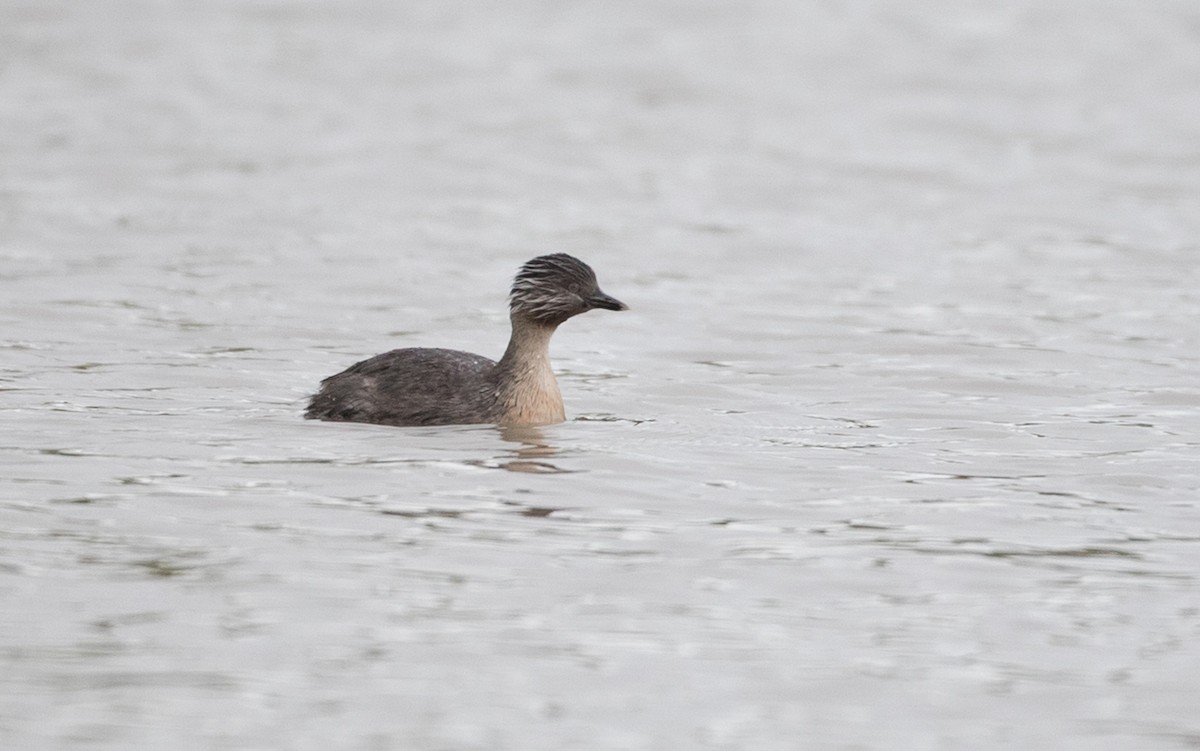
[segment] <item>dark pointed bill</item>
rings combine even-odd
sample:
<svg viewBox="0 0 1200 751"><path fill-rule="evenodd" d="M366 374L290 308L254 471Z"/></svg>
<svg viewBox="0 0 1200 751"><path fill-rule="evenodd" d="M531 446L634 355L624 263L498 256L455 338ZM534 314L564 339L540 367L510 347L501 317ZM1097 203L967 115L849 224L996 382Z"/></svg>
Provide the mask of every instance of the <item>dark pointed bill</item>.
<svg viewBox="0 0 1200 751"><path fill-rule="evenodd" d="M600 291L588 298L588 305L592 308L620 311L628 310L628 306L616 299Z"/></svg>

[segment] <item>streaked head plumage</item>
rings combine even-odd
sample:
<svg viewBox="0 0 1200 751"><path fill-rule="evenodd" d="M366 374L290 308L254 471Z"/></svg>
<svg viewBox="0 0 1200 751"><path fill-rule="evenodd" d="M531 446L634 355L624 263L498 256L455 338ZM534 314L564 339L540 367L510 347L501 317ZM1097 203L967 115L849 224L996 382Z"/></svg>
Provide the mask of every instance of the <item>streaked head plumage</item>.
<svg viewBox="0 0 1200 751"><path fill-rule="evenodd" d="M525 318L546 325L558 325L573 316L592 309L625 310L627 306L599 290L595 273L587 264L566 253L555 253L534 258L523 265L515 277L510 295L510 310L513 317Z"/></svg>

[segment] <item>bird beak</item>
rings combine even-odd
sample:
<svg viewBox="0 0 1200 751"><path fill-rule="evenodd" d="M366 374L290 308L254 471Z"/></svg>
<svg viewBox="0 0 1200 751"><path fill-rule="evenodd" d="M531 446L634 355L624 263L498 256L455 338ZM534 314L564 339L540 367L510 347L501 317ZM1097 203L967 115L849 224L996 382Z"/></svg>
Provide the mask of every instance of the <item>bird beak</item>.
<svg viewBox="0 0 1200 751"><path fill-rule="evenodd" d="M602 292L598 292L587 300L590 308L597 309L603 309L617 311L621 311L628 310L628 306L616 299Z"/></svg>

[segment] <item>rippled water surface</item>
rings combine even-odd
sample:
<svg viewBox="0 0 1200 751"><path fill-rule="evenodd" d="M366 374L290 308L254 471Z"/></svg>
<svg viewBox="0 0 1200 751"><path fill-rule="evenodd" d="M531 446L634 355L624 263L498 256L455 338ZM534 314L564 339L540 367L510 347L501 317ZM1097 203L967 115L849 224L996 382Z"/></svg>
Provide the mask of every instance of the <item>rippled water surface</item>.
<svg viewBox="0 0 1200 751"><path fill-rule="evenodd" d="M1200 746L1200 118L1200 9L1192 2L764 2L72 2L13 0L0 7L0 748L13 749L1186 749ZM508 333L503 297L514 269L533 254L564 250L586 259L630 313L590 313L563 326L552 347L570 420L545 429L396 428L305 422L299 411L320 378L386 348L431 344L499 355Z"/></svg>

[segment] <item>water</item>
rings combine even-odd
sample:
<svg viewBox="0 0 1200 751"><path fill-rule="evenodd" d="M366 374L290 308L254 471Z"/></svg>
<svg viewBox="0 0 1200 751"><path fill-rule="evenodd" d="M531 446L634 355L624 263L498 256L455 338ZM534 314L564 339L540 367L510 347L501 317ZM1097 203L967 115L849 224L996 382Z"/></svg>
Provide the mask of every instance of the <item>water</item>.
<svg viewBox="0 0 1200 751"><path fill-rule="evenodd" d="M16 749L1185 749L1200 746L1195 710L1200 644L1200 14L1192 2L842 3L575 3L63 2L12 0L0 8L0 718L0 747ZM584 257L631 313L592 313L567 323L553 344L570 421L540 430L402 429L303 422L299 411L319 378L392 346L450 346L497 357L508 336L503 297L512 272L531 255L562 250Z"/></svg>

